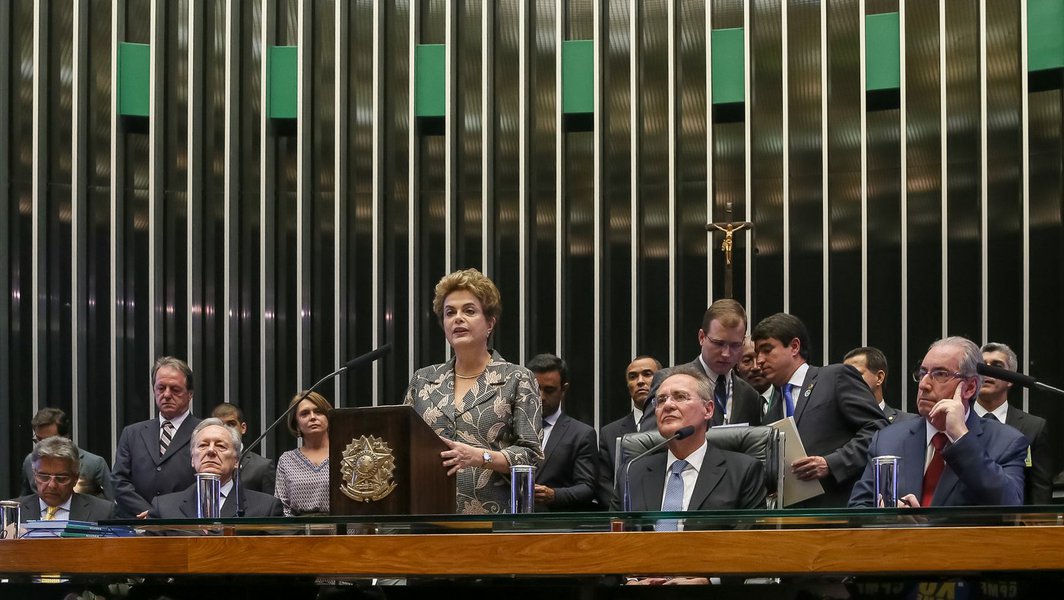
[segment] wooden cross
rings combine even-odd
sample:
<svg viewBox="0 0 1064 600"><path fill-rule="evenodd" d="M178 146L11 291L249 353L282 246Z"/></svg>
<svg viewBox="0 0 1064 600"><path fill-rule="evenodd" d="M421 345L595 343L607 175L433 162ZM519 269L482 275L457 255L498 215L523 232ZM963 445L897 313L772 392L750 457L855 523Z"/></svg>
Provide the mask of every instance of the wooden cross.
<svg viewBox="0 0 1064 600"><path fill-rule="evenodd" d="M727 221L718 223L707 223L706 230L711 232L716 231L724 232L724 239L722 243L721 248L725 256L725 277L724 298L733 298L732 290L733 270L732 264L733 236L736 232L753 229L753 223L748 221L738 222L731 221L732 213L732 202L726 203L725 213Z"/></svg>

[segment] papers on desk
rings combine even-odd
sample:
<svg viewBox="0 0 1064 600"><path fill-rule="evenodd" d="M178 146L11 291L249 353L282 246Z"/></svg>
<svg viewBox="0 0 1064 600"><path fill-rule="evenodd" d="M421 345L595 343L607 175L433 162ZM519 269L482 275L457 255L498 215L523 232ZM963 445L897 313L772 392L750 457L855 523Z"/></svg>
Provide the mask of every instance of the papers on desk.
<svg viewBox="0 0 1064 600"><path fill-rule="evenodd" d="M54 520L31 520L21 525L26 532L20 537L25 538L85 537L126 537L135 535L134 531L127 527L107 527L99 526L94 522Z"/></svg>
<svg viewBox="0 0 1064 600"><path fill-rule="evenodd" d="M784 507L824 494L824 489L819 480L803 481L797 478L790 469L790 465L795 461L808 456L797 430L793 417L788 417L768 425L785 434L784 469L783 491Z"/></svg>

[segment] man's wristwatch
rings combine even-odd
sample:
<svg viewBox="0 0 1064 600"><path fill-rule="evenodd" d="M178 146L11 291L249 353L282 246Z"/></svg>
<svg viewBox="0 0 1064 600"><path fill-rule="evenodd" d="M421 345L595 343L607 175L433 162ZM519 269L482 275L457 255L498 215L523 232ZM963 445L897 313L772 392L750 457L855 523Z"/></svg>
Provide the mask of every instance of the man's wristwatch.
<svg viewBox="0 0 1064 600"><path fill-rule="evenodd" d="M486 466L492 462L492 456L490 452L488 451L484 451L482 457L484 462L484 466Z"/></svg>

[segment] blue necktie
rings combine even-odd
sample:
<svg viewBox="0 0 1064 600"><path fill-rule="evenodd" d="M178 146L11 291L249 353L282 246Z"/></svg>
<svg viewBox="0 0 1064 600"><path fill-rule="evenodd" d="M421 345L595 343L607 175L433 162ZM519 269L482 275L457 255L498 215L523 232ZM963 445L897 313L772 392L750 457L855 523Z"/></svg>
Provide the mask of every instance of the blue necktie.
<svg viewBox="0 0 1064 600"><path fill-rule="evenodd" d="M720 414L720 422L723 422L726 415L728 391L727 386L727 380L726 375L722 374L717 377L714 392L717 408Z"/></svg>
<svg viewBox="0 0 1064 600"><path fill-rule="evenodd" d="M662 508L662 512L676 512L683 511L684 483L680 473L690 464L685 460L677 460L671 465L669 475L666 484ZM658 520L656 531L678 531L678 521L674 519Z"/></svg>
<svg viewBox="0 0 1064 600"><path fill-rule="evenodd" d="M785 401L785 408L786 412L785 416L789 417L793 416L795 407L794 402L791 395L792 384L788 383L783 386L783 394Z"/></svg>

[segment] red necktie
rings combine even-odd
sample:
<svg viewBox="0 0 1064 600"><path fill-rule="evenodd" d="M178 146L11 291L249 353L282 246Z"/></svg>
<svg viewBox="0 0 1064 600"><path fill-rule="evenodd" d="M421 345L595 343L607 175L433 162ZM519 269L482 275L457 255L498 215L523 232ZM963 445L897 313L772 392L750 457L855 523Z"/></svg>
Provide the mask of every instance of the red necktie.
<svg viewBox="0 0 1064 600"><path fill-rule="evenodd" d="M933 497L938 484L945 467L945 463L941 453L947 442L947 438L944 432L938 432L932 437L931 442L935 449L932 457L924 476L922 493L921 506L931 506Z"/></svg>

